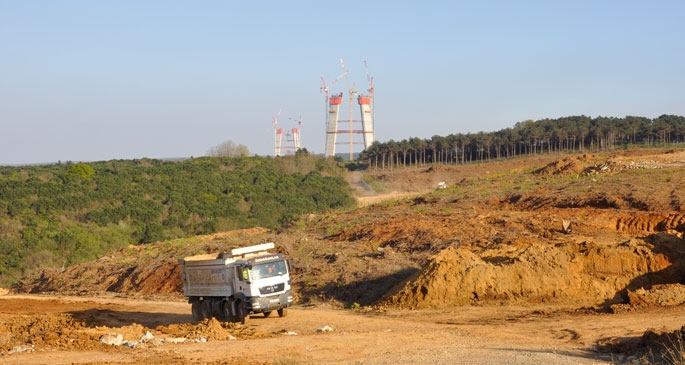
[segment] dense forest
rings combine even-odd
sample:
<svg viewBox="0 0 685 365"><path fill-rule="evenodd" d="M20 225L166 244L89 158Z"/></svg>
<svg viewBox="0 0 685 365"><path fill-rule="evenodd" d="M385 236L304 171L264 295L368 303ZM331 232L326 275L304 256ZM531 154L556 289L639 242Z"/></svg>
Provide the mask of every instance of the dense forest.
<svg viewBox="0 0 685 365"><path fill-rule="evenodd" d="M530 120L518 123L512 128L508 128L494 132L485 132L462 134L453 134L446 136L434 136L430 139L412 138L400 141L376 142L360 155L360 160L368 163L370 167L380 169L411 165L421 165L429 163L463 163L543 153L562 152L588 152L627 147L633 145L647 146L679 144L685 143L685 116L663 115L655 119L630 116L624 118L575 116L556 119Z"/></svg>
<svg viewBox="0 0 685 365"><path fill-rule="evenodd" d="M274 227L287 223L299 215L352 206L354 201L343 175L335 160L311 156L305 151L292 156L274 158L252 157L207 157L176 161L166 161L149 159L78 163L69 162L38 166L0 167L0 286L7 286L34 269L64 266L95 259L107 251L131 244L141 244L199 234L257 226Z"/></svg>

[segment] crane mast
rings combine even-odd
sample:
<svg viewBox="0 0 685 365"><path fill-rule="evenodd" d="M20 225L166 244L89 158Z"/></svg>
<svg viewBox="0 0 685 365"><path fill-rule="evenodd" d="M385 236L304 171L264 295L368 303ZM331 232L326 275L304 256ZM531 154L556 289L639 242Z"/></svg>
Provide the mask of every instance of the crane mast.
<svg viewBox="0 0 685 365"><path fill-rule="evenodd" d="M365 148L369 148L375 139L374 117L373 113L374 109L373 107L374 91L374 78L370 75L367 61L364 59L364 63L368 85L368 95L359 95L358 101L360 108L362 123L362 128L364 139L364 144Z"/></svg>
<svg viewBox="0 0 685 365"><path fill-rule="evenodd" d="M282 143L283 129L278 127L278 119L282 111L282 107L276 115L272 115L272 124L274 128L274 136L275 140L274 149L274 155L277 157L282 155L281 148Z"/></svg>
<svg viewBox="0 0 685 365"><path fill-rule="evenodd" d="M346 68L342 57L340 57L340 62L343 72L345 75L346 85L348 89L349 99L349 131L348 129L349 137L349 159L351 162L354 158L354 131L353 105L354 95L358 93L354 84L350 87L349 79L347 75L349 72Z"/></svg>

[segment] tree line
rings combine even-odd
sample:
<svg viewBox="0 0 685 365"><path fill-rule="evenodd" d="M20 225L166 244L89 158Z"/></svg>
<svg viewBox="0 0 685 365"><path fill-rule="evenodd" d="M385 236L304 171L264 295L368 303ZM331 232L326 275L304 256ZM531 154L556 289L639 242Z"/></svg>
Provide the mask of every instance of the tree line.
<svg viewBox="0 0 685 365"><path fill-rule="evenodd" d="M430 139L412 138L399 141L375 142L360 154L360 159L373 168L382 169L403 166L411 166L435 163L449 163L453 164L515 157L522 155L532 155L541 153L598 151L612 149L622 146L636 145L653 146L685 143L685 117L674 115L662 115L655 119L632 116L623 118L605 117L572 116L555 119L529 120L517 123L513 128L507 128L495 132L459 133L446 136L434 136Z"/></svg>
<svg viewBox="0 0 685 365"><path fill-rule="evenodd" d="M349 186L343 177L344 171L334 160L311 156L305 151L295 155L275 158L263 157L204 157L180 161L167 161L151 159L106 161L89 163L62 163L40 166L0 167L0 285L5 286L14 283L31 270L49 267L60 267L95 259L107 251L131 244L140 244L220 231L256 227L278 227L303 214L354 206Z"/></svg>

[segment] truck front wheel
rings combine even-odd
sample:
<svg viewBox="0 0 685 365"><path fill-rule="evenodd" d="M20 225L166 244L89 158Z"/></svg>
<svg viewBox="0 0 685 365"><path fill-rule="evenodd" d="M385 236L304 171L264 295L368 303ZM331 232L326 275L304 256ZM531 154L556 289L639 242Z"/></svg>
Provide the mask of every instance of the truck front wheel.
<svg viewBox="0 0 685 365"><path fill-rule="evenodd" d="M283 317L287 316L287 308L285 307L278 309L277 314L278 312L279 317Z"/></svg>
<svg viewBox="0 0 685 365"><path fill-rule="evenodd" d="M263 314L265 318L271 316L269 315L273 312L271 311L264 311Z"/></svg>

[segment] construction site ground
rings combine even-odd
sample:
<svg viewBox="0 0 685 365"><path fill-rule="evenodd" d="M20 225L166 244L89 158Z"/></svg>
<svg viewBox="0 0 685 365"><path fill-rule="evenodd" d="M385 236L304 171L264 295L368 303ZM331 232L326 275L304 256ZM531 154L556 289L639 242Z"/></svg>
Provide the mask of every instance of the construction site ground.
<svg viewBox="0 0 685 365"><path fill-rule="evenodd" d="M561 363L680 363L684 358L680 329L685 324L684 245L685 150L679 149L640 149L592 154L547 154L478 164L425 166L351 172L348 178L361 205L358 209L306 216L282 230L250 229L185 240L130 247L111 253L94 262L36 273L0 298L0 362L7 363L370 363L507 363L520 364ZM200 252L214 252L263 241L272 241L294 261L292 281L297 301L286 317L254 315L246 326L212 319L195 324L182 294L177 258ZM109 334L129 342L113 345L101 343Z"/></svg>
<svg viewBox="0 0 685 365"><path fill-rule="evenodd" d="M247 326L222 324L213 319L193 326L188 304L182 301L169 301L97 297L85 298L72 297L4 296L0 300L2 322L13 322L14 337L28 340L22 344L27 350L0 357L0 362L9 364L138 363L226 363L230 364L291 363L367 363L371 364L432 363L593 364L636 360L625 354L596 351L597 343L614 339L640 339L647 327L674 329L685 321L682 309L663 309L617 314L601 314L544 306L503 307L497 306L449 308L437 310L393 310L367 312L335 309L324 306L299 306L291 309L285 318L254 316ZM109 333L122 334L125 339L138 341L148 328L159 338L187 338L185 343L138 344L135 348L100 344L99 337ZM329 332L316 332L326 326L334 330ZM208 342L195 342L204 337Z"/></svg>

